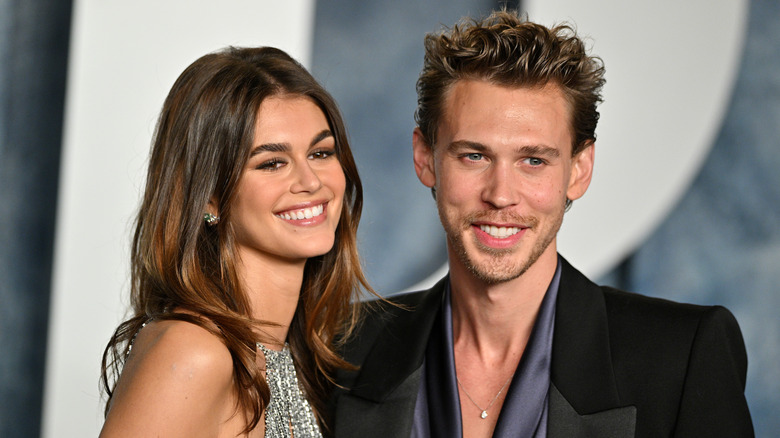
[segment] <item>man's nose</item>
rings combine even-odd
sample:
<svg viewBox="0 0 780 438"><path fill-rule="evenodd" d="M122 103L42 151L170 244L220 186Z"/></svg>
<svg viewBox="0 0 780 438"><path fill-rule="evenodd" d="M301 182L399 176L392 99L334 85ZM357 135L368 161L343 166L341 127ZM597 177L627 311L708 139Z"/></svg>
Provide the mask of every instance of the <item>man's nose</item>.
<svg viewBox="0 0 780 438"><path fill-rule="evenodd" d="M485 186L482 193L482 200L496 208L503 208L508 207L517 203L519 195L518 187L519 181L514 177L514 173L508 164L501 163L495 165L488 170L485 181Z"/></svg>

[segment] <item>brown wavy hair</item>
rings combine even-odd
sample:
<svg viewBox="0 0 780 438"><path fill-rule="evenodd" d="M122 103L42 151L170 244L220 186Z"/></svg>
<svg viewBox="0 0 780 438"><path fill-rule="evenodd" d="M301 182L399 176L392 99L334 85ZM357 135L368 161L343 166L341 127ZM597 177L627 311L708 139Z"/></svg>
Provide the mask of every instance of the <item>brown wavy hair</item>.
<svg viewBox="0 0 780 438"><path fill-rule="evenodd" d="M362 207L362 186L349 145L342 117L334 100L301 65L284 52L274 48L228 48L196 59L177 79L165 101L154 134L144 195L136 220L131 251L131 317L117 328L105 349L102 362L101 385L107 395L106 414L110 408L112 393L135 335L148 320L182 320L199 325L220 338L232 354L238 407L247 417L246 433L256 427L271 395L256 362L256 344L263 323L252 319L248 297L240 285L236 270L237 255L231 207L250 152L258 110L265 98L282 95L306 96L322 109L335 139L336 152L346 179L346 188L333 248L327 253L306 261L300 299L287 336L297 368L299 380L322 427L327 428L325 402L336 368L352 368L336 351L358 322L359 307L349 305L361 294L361 288L371 291L362 272L356 246L356 233ZM214 200L222 221L215 227L206 226L203 217L209 200Z"/></svg>
<svg viewBox="0 0 780 438"><path fill-rule="evenodd" d="M599 117L597 106L602 100L601 90L605 82L603 62L600 58L588 55L584 44L571 26L564 24L550 28L531 22L515 11L500 10L481 20L463 19L451 28L445 28L442 32L426 35L424 65L417 83L418 102L415 119L428 145L434 145L446 95L456 81L472 79L485 80L498 85L516 87L536 87L555 82L560 86L571 109L571 131L573 135L573 155L579 153L589 140L595 140L595 130Z"/></svg>

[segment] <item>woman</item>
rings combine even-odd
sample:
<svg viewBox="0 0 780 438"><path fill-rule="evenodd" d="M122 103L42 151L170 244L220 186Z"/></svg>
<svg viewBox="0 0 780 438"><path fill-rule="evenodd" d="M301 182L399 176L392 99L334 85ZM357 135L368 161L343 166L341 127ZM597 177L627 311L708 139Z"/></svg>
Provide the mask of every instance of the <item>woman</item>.
<svg viewBox="0 0 780 438"><path fill-rule="evenodd" d="M198 59L179 76L164 104L154 136L144 197L137 219L132 248L132 317L117 328L103 356L102 382L108 396L105 422L101 436L193 436L223 437L318 436L327 423L324 413L325 398L335 369L350 367L336 352L336 340L348 336L358 317L350 303L363 287L369 290L359 264L355 236L362 205L362 190L341 117L333 99L298 62L275 48L230 48Z"/></svg>

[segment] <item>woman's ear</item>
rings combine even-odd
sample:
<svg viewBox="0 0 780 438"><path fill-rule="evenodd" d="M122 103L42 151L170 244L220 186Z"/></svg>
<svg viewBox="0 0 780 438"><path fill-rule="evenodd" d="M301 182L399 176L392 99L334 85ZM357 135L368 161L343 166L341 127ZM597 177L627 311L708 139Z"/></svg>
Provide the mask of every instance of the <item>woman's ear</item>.
<svg viewBox="0 0 780 438"><path fill-rule="evenodd" d="M217 203L212 197L207 204L204 214L203 219L208 226L213 226L217 225L220 221L219 211L217 207L216 208Z"/></svg>
<svg viewBox="0 0 780 438"><path fill-rule="evenodd" d="M219 217L219 211L217 207L218 203L216 199L213 196L208 202L207 204L205 213L207 213L217 217Z"/></svg>

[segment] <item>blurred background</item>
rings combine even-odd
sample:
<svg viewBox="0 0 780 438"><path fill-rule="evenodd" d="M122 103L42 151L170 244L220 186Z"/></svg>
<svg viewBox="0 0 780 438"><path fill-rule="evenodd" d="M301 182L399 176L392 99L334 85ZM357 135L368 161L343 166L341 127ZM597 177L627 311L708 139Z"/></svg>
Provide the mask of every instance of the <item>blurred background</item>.
<svg viewBox="0 0 780 438"><path fill-rule="evenodd" d="M359 234L360 249L372 284L385 295L431 283L443 274L446 258L444 239L430 192L416 180L411 161L411 135L416 97L414 85L422 63L422 37L465 16L482 16L503 5L527 11L531 19L547 25L570 20L606 66L607 78L598 133L595 176L589 192L567 213L559 239L560 253L596 281L649 295L699 304L722 304L737 315L750 357L746 392L758 436L774 436L780 429L780 318L780 171L780 3L773 0L700 0L641 2L561 0L507 2L464 0L418 2L411 0L184 1L0 0L0 247L0 437L95 437L102 423L103 404L98 388L100 355L115 326L125 317L129 294L128 259L131 224L143 184L147 153L158 110L177 75L197 57L228 45L280 47L304 63L337 99L344 113L365 189L364 217Z"/></svg>

